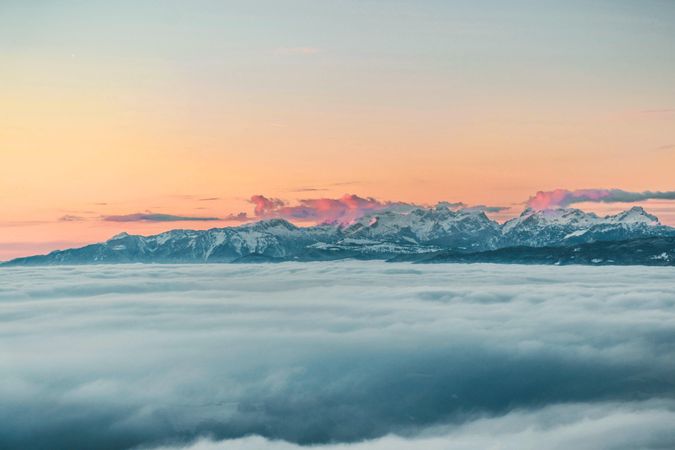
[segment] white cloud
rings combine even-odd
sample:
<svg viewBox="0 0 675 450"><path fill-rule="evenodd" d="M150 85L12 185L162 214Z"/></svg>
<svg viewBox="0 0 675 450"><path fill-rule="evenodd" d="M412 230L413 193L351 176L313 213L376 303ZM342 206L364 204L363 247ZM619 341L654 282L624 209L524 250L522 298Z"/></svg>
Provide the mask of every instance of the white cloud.
<svg viewBox="0 0 675 450"><path fill-rule="evenodd" d="M564 450L573 449L578 450L660 448L675 441L673 426L675 422L675 403L653 403L623 404L602 403L597 405L580 403L552 406L528 412L515 411L503 416L478 419L455 427L434 427L414 437L402 437L393 435L371 440L348 444L327 444L308 447L317 450L471 450L478 449L507 450ZM245 438L216 441L204 439L192 444L157 448L157 450L300 450L309 448L280 440L276 441L255 436Z"/></svg>
<svg viewBox="0 0 675 450"><path fill-rule="evenodd" d="M356 448L412 448L422 442L425 448L528 448L526 443L552 442L547 448L583 448L584 441L598 444L594 448L669 447L675 440L663 424L672 423L675 393L671 380L675 369L675 272L673 268L386 264L381 261L258 265L150 265L17 268L0 269L0 448L129 448L140 446L178 445L209 437L196 445L235 448L293 448L294 444L359 443Z"/></svg>

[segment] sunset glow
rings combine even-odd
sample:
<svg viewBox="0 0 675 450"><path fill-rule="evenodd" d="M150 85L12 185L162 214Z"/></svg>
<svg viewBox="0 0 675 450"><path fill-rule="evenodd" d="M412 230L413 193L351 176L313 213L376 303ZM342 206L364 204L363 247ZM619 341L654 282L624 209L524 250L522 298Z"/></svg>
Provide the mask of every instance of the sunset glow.
<svg viewBox="0 0 675 450"><path fill-rule="evenodd" d="M71 2L35 3L9 0L0 5L0 260L107 239L118 232L149 234L175 228L210 228L279 215L303 224L348 218L387 202L432 205L442 201L509 208L492 216L502 220L519 214L527 206L568 206L603 212L639 204L668 224L675 225L675 202L659 195L620 203L602 203L607 192L667 192L675 190L675 51L675 5L671 2L560 2L555 5L525 0L517 12L496 0L487 8L471 2L291 2L177 2ZM269 205L250 199L257 195L283 202ZM569 203L570 191L584 194Z"/></svg>

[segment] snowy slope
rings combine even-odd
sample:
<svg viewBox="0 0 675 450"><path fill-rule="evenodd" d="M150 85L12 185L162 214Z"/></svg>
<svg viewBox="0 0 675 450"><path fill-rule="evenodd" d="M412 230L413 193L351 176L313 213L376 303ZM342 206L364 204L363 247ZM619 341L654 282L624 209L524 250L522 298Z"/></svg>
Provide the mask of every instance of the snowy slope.
<svg viewBox="0 0 675 450"><path fill-rule="evenodd" d="M619 214L601 217L593 213L587 213L577 209L560 209L537 211L527 209L518 217L507 221L502 227L502 238L501 247L514 246L529 246L533 247L559 245L570 245L597 241L624 240L644 237L673 235L673 228L661 225L658 218L648 213L642 207L634 207Z"/></svg>

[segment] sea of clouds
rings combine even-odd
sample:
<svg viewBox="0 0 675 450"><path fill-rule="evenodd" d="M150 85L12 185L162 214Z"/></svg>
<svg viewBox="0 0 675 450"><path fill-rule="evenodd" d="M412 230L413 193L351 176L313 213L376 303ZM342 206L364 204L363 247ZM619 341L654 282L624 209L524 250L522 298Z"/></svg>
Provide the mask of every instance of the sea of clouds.
<svg viewBox="0 0 675 450"><path fill-rule="evenodd" d="M319 449L596 449L675 448L675 268L621 267L390 264L381 262L333 262L260 265L131 265L0 269L0 448L53 450L152 448L205 450L226 449L296 450L310 444Z"/></svg>

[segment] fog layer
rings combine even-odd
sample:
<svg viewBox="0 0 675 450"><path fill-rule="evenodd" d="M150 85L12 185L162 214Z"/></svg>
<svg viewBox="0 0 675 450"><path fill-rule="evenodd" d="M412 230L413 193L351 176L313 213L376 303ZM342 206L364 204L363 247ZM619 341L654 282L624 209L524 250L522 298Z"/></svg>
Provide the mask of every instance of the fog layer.
<svg viewBox="0 0 675 450"><path fill-rule="evenodd" d="M113 449L165 447L294 449L298 445L316 444L322 448L497 448L675 448L675 287L674 268L463 265L416 266L403 264L339 262L265 265L113 266L6 268L0 270L0 448Z"/></svg>

